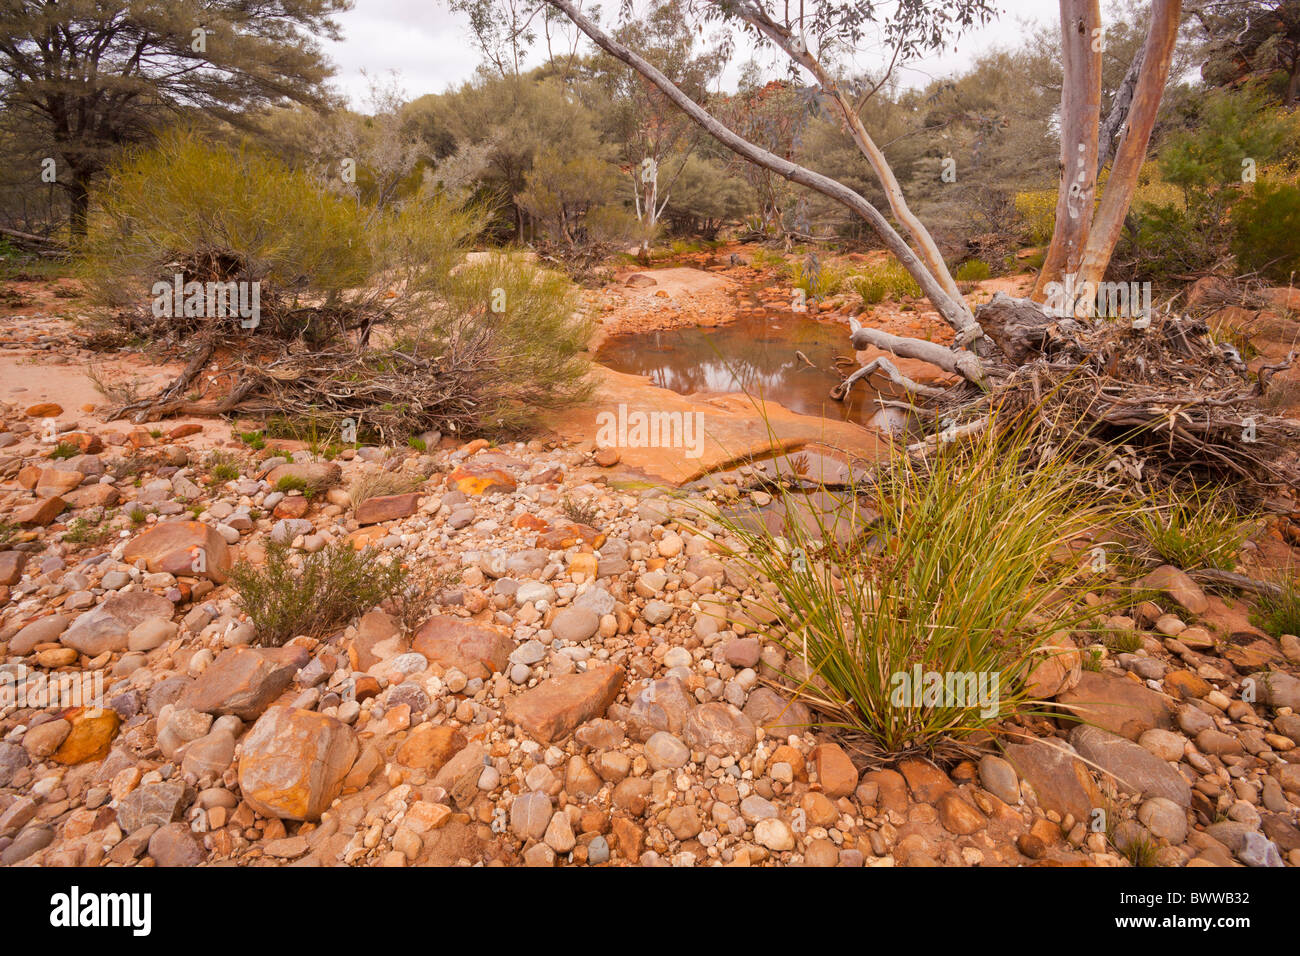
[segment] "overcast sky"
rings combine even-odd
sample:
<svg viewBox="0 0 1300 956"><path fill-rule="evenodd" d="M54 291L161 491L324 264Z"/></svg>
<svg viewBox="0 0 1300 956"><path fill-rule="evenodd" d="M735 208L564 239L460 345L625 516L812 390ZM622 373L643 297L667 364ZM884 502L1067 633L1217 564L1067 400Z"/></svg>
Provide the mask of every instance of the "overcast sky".
<svg viewBox="0 0 1300 956"><path fill-rule="evenodd" d="M408 98L441 92L470 78L479 62L465 19L451 14L441 0L356 0L355 7L339 18L344 36L340 42L326 44L327 52L338 66L337 86L349 96L354 107L364 107L367 86L362 69L377 77L396 70ZM900 73L900 80L909 85L922 85L934 76L950 74L972 63L980 54L998 46L1014 46L1023 35L1025 23L1055 23L1059 7L1050 0L999 0L998 7L1005 12L997 22L962 39L957 50L916 62ZM735 66L723 78L724 85L734 85ZM529 62L538 63L540 54L536 51Z"/></svg>

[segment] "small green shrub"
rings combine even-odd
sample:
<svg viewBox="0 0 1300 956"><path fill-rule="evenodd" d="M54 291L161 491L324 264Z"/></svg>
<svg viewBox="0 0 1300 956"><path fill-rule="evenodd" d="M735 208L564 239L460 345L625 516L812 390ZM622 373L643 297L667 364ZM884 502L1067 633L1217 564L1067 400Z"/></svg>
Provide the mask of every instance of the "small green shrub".
<svg viewBox="0 0 1300 956"><path fill-rule="evenodd" d="M1223 491L1193 488L1190 492L1181 493L1172 489L1152 496L1132 517L1136 532L1155 558L1185 570L1207 569L1232 570L1242 547L1251 532L1253 518L1241 515Z"/></svg>
<svg viewBox="0 0 1300 956"><path fill-rule="evenodd" d="M847 271L830 263L815 263L809 258L796 262L791 273L791 284L793 288L804 290L808 300L820 300L838 293L843 287Z"/></svg>
<svg viewBox="0 0 1300 956"><path fill-rule="evenodd" d="M107 516L102 520L97 522L83 516L73 519L60 537L63 542L77 546L102 544L111 535L112 530L107 524Z"/></svg>
<svg viewBox="0 0 1300 956"><path fill-rule="evenodd" d="M304 496L310 497L315 494L316 489L308 479L300 475L287 474L282 476L277 480L275 490L283 494L289 494L296 491L304 494Z"/></svg>
<svg viewBox="0 0 1300 956"><path fill-rule="evenodd" d="M1237 203L1231 211L1234 233L1232 246L1240 271L1257 272L1280 283L1289 283L1300 270L1300 186L1283 183L1271 184L1261 180L1256 183L1252 192Z"/></svg>
<svg viewBox="0 0 1300 956"><path fill-rule="evenodd" d="M599 513L598 506L592 501L578 501L565 494L560 505L561 511L573 522L588 526L595 526Z"/></svg>
<svg viewBox="0 0 1300 956"><path fill-rule="evenodd" d="M209 478L209 483L213 485L233 480L239 477L241 470L238 460L225 452L214 451L208 460Z"/></svg>
<svg viewBox="0 0 1300 956"><path fill-rule="evenodd" d="M254 625L257 643L278 647L296 635L320 636L402 592L407 573L398 559L384 560L376 549L354 550L349 543L340 541L316 553L306 554L292 551L288 546L276 543L267 545L265 566L259 568L245 562L234 565L229 577L238 594L237 604Z"/></svg>
<svg viewBox="0 0 1300 956"><path fill-rule="evenodd" d="M954 274L954 280L961 282L977 282L986 280L991 277L991 269L987 262L977 259L973 259L962 263L957 268Z"/></svg>
<svg viewBox="0 0 1300 956"><path fill-rule="evenodd" d="M59 442L51 452L49 457L52 459L68 459L80 454L80 450L77 445L69 442Z"/></svg>
<svg viewBox="0 0 1300 956"><path fill-rule="evenodd" d="M1277 639L1283 634L1300 635L1300 585L1293 571L1288 570L1279 582L1281 593L1277 595L1262 595L1257 599L1255 609L1251 616L1251 622Z"/></svg>
<svg viewBox="0 0 1300 956"><path fill-rule="evenodd" d="M773 622L761 629L792 656L786 675L830 725L867 736L883 752L933 751L998 721L1028 703L1025 679L1039 658L1038 648L1057 631L1078 629L1090 612L1080 600L1087 583L1077 580L1074 565L1053 558L1064 544L1079 537L1102 518L1087 472L1062 455L1045 464L1032 463L1030 437L994 425L968 443L954 443L920 464L902 451L875 471L874 491L864 503L847 497L828 514L789 522L779 540L764 523L725 513L716 519L741 546L730 555L758 579L758 616ZM960 690L962 695L924 692L912 675L921 675L928 689L935 674L943 689ZM781 491L787 513L808 512L801 498Z"/></svg>
<svg viewBox="0 0 1300 956"><path fill-rule="evenodd" d="M915 298L921 296L921 289L916 281L897 260L892 257L882 262L873 265L861 272L853 274L845 283L862 298L864 305L874 305L886 300L897 300L905 298Z"/></svg>

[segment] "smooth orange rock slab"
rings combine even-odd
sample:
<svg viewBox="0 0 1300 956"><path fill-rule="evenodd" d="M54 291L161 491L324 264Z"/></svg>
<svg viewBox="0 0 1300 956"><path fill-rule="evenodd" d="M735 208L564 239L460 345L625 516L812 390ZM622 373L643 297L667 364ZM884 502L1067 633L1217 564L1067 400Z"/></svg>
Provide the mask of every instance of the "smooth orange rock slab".
<svg viewBox="0 0 1300 956"><path fill-rule="evenodd" d="M504 469L468 462L456 468L448 477L448 482L454 489L471 496L479 496L490 493L510 493L516 489L517 484L513 476Z"/></svg>
<svg viewBox="0 0 1300 956"><path fill-rule="evenodd" d="M375 497L362 501L357 507L354 514L355 520L362 525L381 523L413 515L416 512L421 495L417 492Z"/></svg>
<svg viewBox="0 0 1300 956"><path fill-rule="evenodd" d="M467 745L467 739L458 729L450 726L424 723L415 728L397 750L396 759L403 765L436 773L457 753Z"/></svg>
<svg viewBox="0 0 1300 956"><path fill-rule="evenodd" d="M620 458L618 468L674 484L684 484L752 457L766 457L774 451L794 452L814 442L826 446L847 459L880 460L887 456L888 442L882 433L853 423L797 414L772 401L764 402L741 393L698 393L686 396L653 385L643 376L620 373L595 365L596 391L590 401L547 414L545 424L562 438L574 441L588 440L599 434L605 416L625 405L628 417L636 413L698 416L700 439L698 446L687 447L684 438L676 447L659 444L634 447L617 446Z"/></svg>
<svg viewBox="0 0 1300 956"><path fill-rule="evenodd" d="M62 414L64 410L61 405L51 402L38 403L28 407L25 413L28 417L39 418L52 418L57 417Z"/></svg>
<svg viewBox="0 0 1300 956"><path fill-rule="evenodd" d="M59 442L63 444L72 445L82 454L95 454L103 450L105 444L99 436L84 432L70 432L59 436Z"/></svg>
<svg viewBox="0 0 1300 956"><path fill-rule="evenodd" d="M71 730L59 748L49 758L63 765L74 765L106 757L120 726L120 716L110 708L75 708L62 712L61 717L71 723Z"/></svg>
<svg viewBox="0 0 1300 956"><path fill-rule="evenodd" d="M67 507L67 503L58 494L38 499L39 500L14 512L14 522L23 527L47 526Z"/></svg>
<svg viewBox="0 0 1300 956"><path fill-rule="evenodd" d="M544 532L550 529L550 525L544 520L530 513L524 513L516 517L512 522L512 527L517 529Z"/></svg>
<svg viewBox="0 0 1300 956"><path fill-rule="evenodd" d="M198 521L163 521L131 540L124 551L122 560L129 563L143 558L150 572L166 572L178 575L204 576L219 584L224 583L232 561L227 543L215 529Z"/></svg>
<svg viewBox="0 0 1300 956"><path fill-rule="evenodd" d="M516 643L510 635L492 627L472 623L451 616L439 615L430 619L417 630L412 643L412 649L430 661L461 670L469 679L480 678L489 679L492 675L505 669Z"/></svg>
<svg viewBox="0 0 1300 956"><path fill-rule="evenodd" d="M599 548L606 541L606 535L597 529L578 523L569 523L540 534L537 540L537 547L549 550L562 550L581 544L589 545L593 548Z"/></svg>
<svg viewBox="0 0 1300 956"><path fill-rule="evenodd" d="M167 432L167 438L171 440L175 440L193 435L200 434L203 430L201 425L193 423L179 425Z"/></svg>
<svg viewBox="0 0 1300 956"><path fill-rule="evenodd" d="M578 673L552 678L508 702L505 711L506 719L518 725L529 734L542 742L551 743L563 738L584 722L604 715L617 696L624 682L624 672L618 666L605 666Z"/></svg>
<svg viewBox="0 0 1300 956"><path fill-rule="evenodd" d="M342 790L343 781L357 756L359 747L353 730L337 719L306 710L277 706L266 711L244 738L238 769L238 778L243 797L253 809L265 816L289 820L317 820Z"/></svg>
<svg viewBox="0 0 1300 956"><path fill-rule="evenodd" d="M34 490L38 497L60 496L77 488L81 483L84 477L80 472L54 469L42 469Z"/></svg>
<svg viewBox="0 0 1300 956"><path fill-rule="evenodd" d="M837 744L821 744L812 751L811 757L824 793L833 798L852 795L858 783L858 771L846 753Z"/></svg>

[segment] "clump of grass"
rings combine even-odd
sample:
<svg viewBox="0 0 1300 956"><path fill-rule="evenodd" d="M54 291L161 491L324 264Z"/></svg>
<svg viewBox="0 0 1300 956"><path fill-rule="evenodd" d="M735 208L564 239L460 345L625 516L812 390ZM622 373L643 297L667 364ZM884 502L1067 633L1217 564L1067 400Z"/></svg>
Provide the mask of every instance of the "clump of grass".
<svg viewBox="0 0 1300 956"><path fill-rule="evenodd" d="M1081 663L1082 669L1093 672L1101 672L1103 668L1103 656L1101 651L1096 648L1090 648L1087 655Z"/></svg>
<svg viewBox="0 0 1300 956"><path fill-rule="evenodd" d="M1143 638L1140 632L1131 629L1107 631L1103 642L1107 649L1113 653L1134 653L1143 646Z"/></svg>
<svg viewBox="0 0 1300 956"><path fill-rule="evenodd" d="M793 288L803 290L808 300L815 301L834 295L842 289L847 275L846 270L829 263L814 263L810 258L795 262L791 274L791 283Z"/></svg>
<svg viewBox="0 0 1300 956"><path fill-rule="evenodd" d="M977 282L986 280L991 277L991 268L988 263L978 259L972 259L960 264L954 272L954 279L959 282Z"/></svg>
<svg viewBox="0 0 1300 956"><path fill-rule="evenodd" d="M1256 607L1251 616L1251 622L1276 638L1284 634L1300 635L1300 586L1294 573L1289 570L1279 582L1281 593L1277 595L1262 594L1256 602Z"/></svg>
<svg viewBox="0 0 1300 956"><path fill-rule="evenodd" d="M240 562L231 570L230 579L238 593L237 603L254 625L257 643L277 647L297 635L320 636L402 592L408 574L398 559L384 561L377 550L356 551L346 542L338 542L314 554L298 554L282 543L268 544L263 568Z"/></svg>
<svg viewBox="0 0 1300 956"><path fill-rule="evenodd" d="M567 518L577 524L594 527L599 515L599 509L593 501L577 501L567 494L561 500L560 508Z"/></svg>
<svg viewBox="0 0 1300 956"><path fill-rule="evenodd" d="M967 444L948 443L922 463L901 452L880 467L867 500L848 498L828 514L812 511L813 521L787 521L786 538L775 538L765 525L722 513L717 522L743 546L731 555L774 589L770 594L758 591L758 603L775 621L766 632L795 659L791 673L800 694L834 726L864 736L887 753L945 750L1028 703L1025 680L1037 660L1036 650L1056 631L1078 629L1092 612L1079 599L1085 586L1072 563L1055 561L1052 554L1100 520L1102 506L1094 500L1087 471L1064 454L1034 467L1031 437L1017 429L999 428L996 421ZM947 693L914 695L909 679L937 675ZM784 488L780 493L788 511L798 510L799 502Z"/></svg>
<svg viewBox="0 0 1300 956"><path fill-rule="evenodd" d="M423 452L427 450L427 445L426 441L418 436L410 436L407 440L407 446L419 452Z"/></svg>
<svg viewBox="0 0 1300 956"><path fill-rule="evenodd" d="M209 476L209 484L213 485L233 480L239 477L241 470L238 460L232 456L220 451L214 451L209 458L208 462Z"/></svg>
<svg viewBox="0 0 1300 956"><path fill-rule="evenodd" d="M349 485L348 492L354 505L358 505L362 502L371 498L388 496L408 493L415 490L421 483L420 479L408 475L381 470L366 471L357 476Z"/></svg>
<svg viewBox="0 0 1300 956"><path fill-rule="evenodd" d="M897 260L891 257L849 277L846 284L861 297L865 305L874 305L886 300L896 300L909 297L913 298L921 296L921 289L916 281Z"/></svg>
<svg viewBox="0 0 1300 956"><path fill-rule="evenodd" d="M79 447L73 443L60 441L51 452L49 457L52 459L68 459L76 456L81 453Z"/></svg>
<svg viewBox="0 0 1300 956"><path fill-rule="evenodd" d="M18 532L18 528L7 520L0 518L0 548L7 547L13 540Z"/></svg>
<svg viewBox="0 0 1300 956"><path fill-rule="evenodd" d="M1164 562L1186 570L1204 569L1232 570L1242 547L1251 532L1254 517L1241 514L1223 491L1194 488L1191 492L1181 493L1171 489L1155 495L1131 518L1135 529L1150 553Z"/></svg>
<svg viewBox="0 0 1300 956"><path fill-rule="evenodd" d="M1156 867L1158 848L1152 840L1145 836L1137 836L1127 842L1120 850L1123 857L1134 867L1148 868L1149 867Z"/></svg>
<svg viewBox="0 0 1300 956"><path fill-rule="evenodd" d="M144 523L147 517L147 512L142 508L137 505L133 505L127 511L127 516L133 525L139 525Z"/></svg>
<svg viewBox="0 0 1300 956"><path fill-rule="evenodd" d="M91 546L99 544L107 539L111 533L111 529L103 522L92 521L84 516L73 519L60 537L64 543L76 546Z"/></svg>
<svg viewBox="0 0 1300 956"><path fill-rule="evenodd" d="M750 266L756 271L773 271L780 279L791 275L791 267L782 254L759 246L750 256Z"/></svg>
<svg viewBox="0 0 1300 956"><path fill-rule="evenodd" d="M255 450L263 450L266 446L266 440L262 431L258 430L244 432L240 432L238 438L245 444Z"/></svg>
<svg viewBox="0 0 1300 956"><path fill-rule="evenodd" d="M275 490L286 495L296 491L301 493L306 497L310 498L314 496L317 489L308 479L300 475L287 474L282 476L277 480Z"/></svg>

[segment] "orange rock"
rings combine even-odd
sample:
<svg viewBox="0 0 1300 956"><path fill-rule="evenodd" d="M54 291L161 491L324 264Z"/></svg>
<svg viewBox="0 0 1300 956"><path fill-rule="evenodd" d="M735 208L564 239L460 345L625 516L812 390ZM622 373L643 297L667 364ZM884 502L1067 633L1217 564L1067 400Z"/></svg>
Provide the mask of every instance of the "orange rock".
<svg viewBox="0 0 1300 956"><path fill-rule="evenodd" d="M343 781L359 752L355 732L339 720L307 710L276 706L266 711L244 738L238 769L238 781L244 799L254 810L268 817L292 820L319 820L322 813L341 792Z"/></svg>
<svg viewBox="0 0 1300 956"><path fill-rule="evenodd" d="M51 402L44 402L35 404L27 408L25 413L27 417L38 418L55 418L62 414L64 410L59 404Z"/></svg>
<svg viewBox="0 0 1300 956"><path fill-rule="evenodd" d="M284 497L273 509L273 515L278 518L290 519L301 518L307 513L310 504L306 496L296 495Z"/></svg>
<svg viewBox="0 0 1300 956"><path fill-rule="evenodd" d="M47 526L67 507L67 503L59 496L55 495L39 499L34 503L14 511L14 522L23 527Z"/></svg>
<svg viewBox="0 0 1300 956"><path fill-rule="evenodd" d="M166 572L179 575L194 575L206 577L218 584L224 583L232 562L229 547L221 536L214 528L197 521L163 521L132 539L124 549L122 561L131 563L143 557L150 572Z"/></svg>
<svg viewBox="0 0 1300 956"><path fill-rule="evenodd" d="M623 685L625 675L620 667L595 667L585 672L551 678L531 690L508 701L505 712L506 718L540 741L552 743L568 735L580 724L603 715L617 696Z"/></svg>
<svg viewBox="0 0 1300 956"><path fill-rule="evenodd" d="M468 744L464 734L454 727L424 723L415 728L397 750L396 759L403 765L436 773L457 753Z"/></svg>
<svg viewBox="0 0 1300 956"><path fill-rule="evenodd" d="M448 483L466 495L477 496L488 493L513 492L517 486L515 479L504 469L467 464L460 465L448 476Z"/></svg>
<svg viewBox="0 0 1300 956"><path fill-rule="evenodd" d="M373 497L362 502L355 510L354 517L359 524L365 525L391 521L412 515L416 512L420 497L418 491L413 493Z"/></svg>
<svg viewBox="0 0 1300 956"><path fill-rule="evenodd" d="M194 423L178 425L167 433L168 440L174 440L202 433L202 426Z"/></svg>
<svg viewBox="0 0 1300 956"><path fill-rule="evenodd" d="M858 772L845 752L837 744L821 744L813 749L811 757L824 793L830 797L835 798L852 795L858 785Z"/></svg>
<svg viewBox="0 0 1300 956"><path fill-rule="evenodd" d="M606 536L603 532L585 525L574 523L569 523L538 535L537 547L549 550L563 550L579 544L586 544L598 549L606 541Z"/></svg>
<svg viewBox="0 0 1300 956"><path fill-rule="evenodd" d="M120 724L120 717L115 711L104 708L74 708L61 713L61 717L72 724L71 730L59 748L50 758L56 762L66 765L74 765L106 757Z"/></svg>
<svg viewBox="0 0 1300 956"><path fill-rule="evenodd" d="M493 674L504 670L515 647L514 639L502 630L439 614L423 624L415 633L411 648L430 661L449 668L456 667L470 679L478 678L489 679Z"/></svg>
<svg viewBox="0 0 1300 956"><path fill-rule="evenodd" d="M83 432L70 432L59 436L60 443L73 445L82 454L95 454L103 450L105 442L98 436Z"/></svg>
<svg viewBox="0 0 1300 956"><path fill-rule="evenodd" d="M550 526L546 521L530 513L525 513L516 517L512 522L512 527L523 530L540 531L545 531L549 530Z"/></svg>

